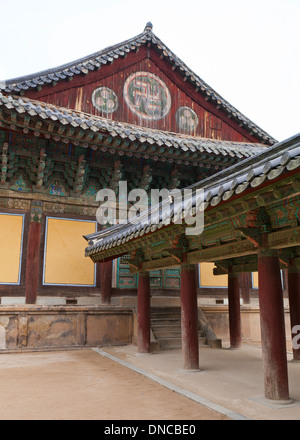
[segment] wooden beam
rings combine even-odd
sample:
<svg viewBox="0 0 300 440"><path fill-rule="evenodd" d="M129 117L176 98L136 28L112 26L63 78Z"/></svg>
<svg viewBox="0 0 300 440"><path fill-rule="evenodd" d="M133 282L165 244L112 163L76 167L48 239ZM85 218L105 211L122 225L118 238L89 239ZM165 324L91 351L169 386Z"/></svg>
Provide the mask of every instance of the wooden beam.
<svg viewBox="0 0 300 440"><path fill-rule="evenodd" d="M242 264L232 265L231 268L231 272L234 273L256 272L257 272L258 268L257 262L255 263ZM228 273L228 269L220 267L213 268L213 272L214 276L223 275L229 274Z"/></svg>
<svg viewBox="0 0 300 440"><path fill-rule="evenodd" d="M257 252L257 248L248 240L241 240L243 241L229 243L219 246L212 247L188 253L187 258L188 264L194 264L202 262L212 262L217 261L221 259L227 259L239 257L239 256L255 254Z"/></svg>
<svg viewBox="0 0 300 440"><path fill-rule="evenodd" d="M278 249L287 248L300 245L300 228L299 226L294 228L289 228L279 231L273 232L268 234L268 244L269 248L274 249Z"/></svg>
<svg viewBox="0 0 300 440"><path fill-rule="evenodd" d="M158 269L162 269L179 266L178 265L178 260L173 257L165 257L163 258L146 262L145 261L142 265L142 270L145 271L150 271ZM136 273L139 271L131 267L130 272L132 273Z"/></svg>

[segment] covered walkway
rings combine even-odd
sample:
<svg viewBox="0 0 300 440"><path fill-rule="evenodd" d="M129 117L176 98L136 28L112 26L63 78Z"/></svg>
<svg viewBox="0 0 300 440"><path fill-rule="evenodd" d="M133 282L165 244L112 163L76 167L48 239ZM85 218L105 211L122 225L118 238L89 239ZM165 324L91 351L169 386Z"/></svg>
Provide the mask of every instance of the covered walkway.
<svg viewBox="0 0 300 440"><path fill-rule="evenodd" d="M193 185L189 197L184 201L185 190L177 197L173 196L123 224L118 224L85 237L88 243L85 254L96 263L107 263L126 254L129 256L130 272L138 274L138 302L137 309L138 321L137 344L139 353L150 353L150 297L150 271L181 266L181 309L182 343L185 370L194 370L199 368L196 264L210 261L215 264L214 275L227 275L230 337L230 348L239 348L242 340L240 307L241 273L258 272L260 318L265 398L272 402L290 401L282 284L282 270L287 270L292 339L297 331L300 320L299 295L300 279L300 220L299 213L300 191L300 136L299 134L251 158ZM293 348L293 360L300 361L300 349L296 344ZM189 226L192 218L197 225L191 233ZM167 203L170 209L164 212Z"/></svg>

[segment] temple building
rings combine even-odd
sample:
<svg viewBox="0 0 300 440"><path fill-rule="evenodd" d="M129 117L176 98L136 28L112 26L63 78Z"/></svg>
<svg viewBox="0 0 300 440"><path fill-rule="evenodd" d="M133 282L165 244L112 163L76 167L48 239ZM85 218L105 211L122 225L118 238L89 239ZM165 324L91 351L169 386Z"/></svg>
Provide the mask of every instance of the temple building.
<svg viewBox="0 0 300 440"><path fill-rule="evenodd" d="M300 134L279 143L236 109L186 66L153 32L152 24L148 23L141 34L78 60L44 71L0 83L0 300L0 350L28 350L56 348L74 348L135 343L139 352L144 353L178 344L182 347L184 369L197 370L201 367L200 346L221 347L224 338L231 348L239 348L243 340L262 346L266 399L289 403L290 397L287 364L287 348L292 352L295 362L300 360L300 345L292 343L300 323L299 287L300 247L299 213L300 193ZM147 196L145 210L134 217L135 221L99 222L99 204L104 190L116 194L118 219L135 205L121 192L125 182L127 193L140 188ZM188 216L178 221L178 206L174 197L169 200L169 211L164 212L164 200L150 205L152 191L165 189L183 195L190 191L186 207L190 217L202 214L203 224L200 233L187 234ZM167 329L160 323L169 313L174 324L179 319L179 328ZM170 331L178 335L171 338Z"/></svg>
<svg viewBox="0 0 300 440"><path fill-rule="evenodd" d="M97 194L100 189L109 188L117 192L121 181L127 181L128 189L143 188L149 193L153 189L166 189L184 188L209 177L265 150L275 143L274 139L231 105L185 65L153 32L152 26L149 22L142 33L133 38L59 67L2 82L0 93L0 137L1 171L0 194L0 288L1 304L34 304L38 302L45 304L79 304L111 301L111 297L136 296L137 276L130 271L126 255L102 265L96 265L84 257L85 242L82 237L97 232L101 226L96 222ZM155 269L151 273L151 286L158 295L179 296L180 268ZM213 263L202 263L198 269L198 287L202 295L227 294L227 279L213 276ZM246 280L250 287L257 288L257 275Z"/></svg>

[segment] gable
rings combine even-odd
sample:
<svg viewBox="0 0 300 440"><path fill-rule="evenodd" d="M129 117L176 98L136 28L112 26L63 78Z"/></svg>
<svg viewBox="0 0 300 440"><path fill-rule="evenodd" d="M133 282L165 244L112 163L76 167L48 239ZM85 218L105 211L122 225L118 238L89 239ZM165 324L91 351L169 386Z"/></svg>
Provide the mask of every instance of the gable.
<svg viewBox="0 0 300 440"><path fill-rule="evenodd" d="M155 129L220 140L260 142L270 145L276 141L239 112L198 77L163 44L152 32L152 26L148 24L143 33L136 37L85 58L54 69L7 82L6 92L22 94L30 98L93 115L100 116L113 120Z"/></svg>
<svg viewBox="0 0 300 440"><path fill-rule="evenodd" d="M105 68L98 71L98 75L88 75L82 78L80 83L74 86L71 82L66 83L58 92L55 87L44 88L42 93L30 92L30 97L55 105L118 121L155 129L220 140L245 141L253 140L250 135L234 128L227 122L206 109L192 98L184 89L179 87L166 73L162 71L152 59L146 57L132 64L125 61L123 69L114 70Z"/></svg>

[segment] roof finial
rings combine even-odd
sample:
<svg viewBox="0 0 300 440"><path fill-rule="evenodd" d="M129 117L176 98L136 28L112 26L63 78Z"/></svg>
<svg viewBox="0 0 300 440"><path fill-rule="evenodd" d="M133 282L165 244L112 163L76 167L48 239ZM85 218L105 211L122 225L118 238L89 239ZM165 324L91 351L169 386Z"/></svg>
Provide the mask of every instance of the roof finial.
<svg viewBox="0 0 300 440"><path fill-rule="evenodd" d="M152 23L150 22L149 21L146 25L145 30L144 28L144 32L151 31L152 31L153 27Z"/></svg>

